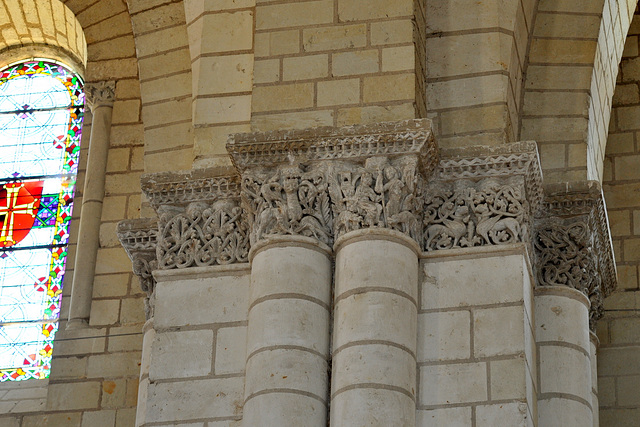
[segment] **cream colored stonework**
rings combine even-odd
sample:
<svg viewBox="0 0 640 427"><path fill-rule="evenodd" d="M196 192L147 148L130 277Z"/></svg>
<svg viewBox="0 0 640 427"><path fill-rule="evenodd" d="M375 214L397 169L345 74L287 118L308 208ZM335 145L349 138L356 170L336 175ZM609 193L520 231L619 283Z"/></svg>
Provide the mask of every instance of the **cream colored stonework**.
<svg viewBox="0 0 640 427"><path fill-rule="evenodd" d="M66 62L92 86L114 83L111 124L99 114L86 114L61 319L49 383L0 384L0 427L247 426L604 426L634 425L640 417L638 287L640 253L639 146L640 25L634 0L489 0L475 3L458 0L223 0L0 0L0 65L38 56ZM104 194L91 193L99 169L104 168ZM89 146L100 146L100 135L108 135L98 159L89 159ZM88 248L95 248L95 269L87 265Z"/></svg>

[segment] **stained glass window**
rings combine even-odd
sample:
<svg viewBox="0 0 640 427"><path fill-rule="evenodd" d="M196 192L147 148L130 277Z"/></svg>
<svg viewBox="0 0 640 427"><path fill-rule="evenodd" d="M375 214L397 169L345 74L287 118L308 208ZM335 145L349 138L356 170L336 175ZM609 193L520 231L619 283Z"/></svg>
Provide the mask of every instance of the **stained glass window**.
<svg viewBox="0 0 640 427"><path fill-rule="evenodd" d="M79 154L79 147L84 107L84 97L81 79L67 68L53 61L33 60L12 65L0 72L0 382L47 378L49 374L54 335L57 331L74 190Z"/></svg>

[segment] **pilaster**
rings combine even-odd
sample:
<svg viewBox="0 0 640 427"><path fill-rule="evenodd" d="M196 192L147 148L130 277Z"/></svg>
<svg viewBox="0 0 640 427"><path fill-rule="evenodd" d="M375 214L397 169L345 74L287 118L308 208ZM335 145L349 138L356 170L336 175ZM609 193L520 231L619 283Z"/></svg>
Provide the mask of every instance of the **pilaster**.
<svg viewBox="0 0 640 427"><path fill-rule="evenodd" d="M542 178L536 146L534 142L521 142L497 147L470 147L441 150L439 166L427 185L425 196L424 242L421 264L417 357L419 377L416 425L422 427L461 423L467 425L536 425L537 411L536 388L536 355L534 339L532 248L533 220L542 203Z"/></svg>

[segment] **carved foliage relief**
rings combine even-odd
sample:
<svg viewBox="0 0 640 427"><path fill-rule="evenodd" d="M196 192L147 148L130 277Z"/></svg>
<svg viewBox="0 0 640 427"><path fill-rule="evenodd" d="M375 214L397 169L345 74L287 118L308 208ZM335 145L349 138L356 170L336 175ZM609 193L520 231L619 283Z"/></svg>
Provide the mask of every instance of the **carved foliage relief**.
<svg viewBox="0 0 640 427"><path fill-rule="evenodd" d="M475 183L465 180L461 180L450 183L441 183L430 186L426 193L424 246L427 251L465 247L508 244L527 241L529 229L529 205L525 197L524 181L517 177L508 180L493 178L487 178Z"/></svg>
<svg viewBox="0 0 640 427"><path fill-rule="evenodd" d="M276 171L244 173L242 184L242 204L247 213L249 225L251 230L250 241L252 245L265 236L275 234L312 236L326 244L331 243L332 218L328 190L326 171L321 168L310 168L305 171L301 166L280 167Z"/></svg>
<svg viewBox="0 0 640 427"><path fill-rule="evenodd" d="M157 247L158 268L163 269L180 268L228 264L248 261L249 239L248 224L242 219L242 210L236 201L232 199L222 199L211 204L204 202L194 202L189 204L186 209L164 206L159 209L159 228L160 236Z"/></svg>
<svg viewBox="0 0 640 427"><path fill-rule="evenodd" d="M283 234L313 237L326 244L330 244L339 236L350 231L373 227L386 227L400 231L418 240L422 234L421 215L423 200L418 190L419 180L416 158L402 158L391 161L383 156L366 159L364 165L344 162L318 165L313 167L291 166L282 167L270 172L255 172L245 173L242 185L242 203L249 216L252 244L268 235Z"/></svg>
<svg viewBox="0 0 640 427"><path fill-rule="evenodd" d="M601 287L601 278L598 267L598 256L594 253L595 245L592 220L587 214L583 216L564 219L556 217L538 221L537 226L537 232L534 242L537 261L537 282L539 286L568 286L581 292L588 297L591 303L590 316L590 325L593 330L597 321L603 314L603 293Z"/></svg>

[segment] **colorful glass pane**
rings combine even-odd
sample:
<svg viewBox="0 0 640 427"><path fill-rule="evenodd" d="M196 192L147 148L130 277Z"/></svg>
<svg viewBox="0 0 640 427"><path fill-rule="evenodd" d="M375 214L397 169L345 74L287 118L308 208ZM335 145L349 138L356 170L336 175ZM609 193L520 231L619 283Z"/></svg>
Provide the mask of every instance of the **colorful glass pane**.
<svg viewBox="0 0 640 427"><path fill-rule="evenodd" d="M57 330L76 175L80 148L80 139L84 107L84 97L81 79L62 65L50 61L34 60L10 66L0 73L0 382L36 378L45 378L49 376L53 339Z"/></svg>

